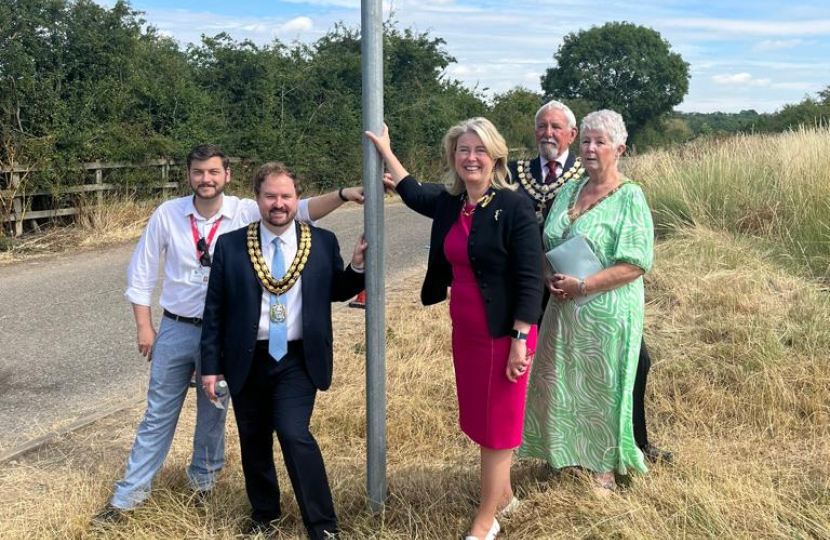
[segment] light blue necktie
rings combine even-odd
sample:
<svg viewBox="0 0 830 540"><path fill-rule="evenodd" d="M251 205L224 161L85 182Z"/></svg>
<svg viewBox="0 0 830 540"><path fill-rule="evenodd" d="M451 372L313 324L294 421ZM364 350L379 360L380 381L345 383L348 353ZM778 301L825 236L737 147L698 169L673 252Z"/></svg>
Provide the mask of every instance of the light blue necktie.
<svg viewBox="0 0 830 540"><path fill-rule="evenodd" d="M270 323L269 328L269 353L275 361L279 362L287 352L287 322L284 320L280 322L272 321L269 316ZM280 248L280 239L278 237L273 240L274 248L274 253L271 267L274 278L278 280L282 278L285 271L285 267L282 252ZM277 296L271 292L269 302L270 306L276 305Z"/></svg>

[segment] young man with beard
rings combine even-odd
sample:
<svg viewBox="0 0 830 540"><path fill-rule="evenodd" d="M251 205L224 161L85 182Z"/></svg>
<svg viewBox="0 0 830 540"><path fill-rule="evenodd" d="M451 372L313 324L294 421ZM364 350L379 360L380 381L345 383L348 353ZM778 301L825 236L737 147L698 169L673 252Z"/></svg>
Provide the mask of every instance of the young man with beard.
<svg viewBox="0 0 830 540"><path fill-rule="evenodd" d="M231 179L228 157L217 147L207 144L194 147L187 156L187 180L193 194L167 201L155 210L134 252L128 268L128 286L125 296L132 304L136 323L138 350L151 363L146 412L137 432L123 478L117 482L110 502L93 520L101 525L121 520L125 511L132 510L148 497L152 480L162 465L172 443L178 418L194 371L200 372L199 342L205 298L215 244L221 235L259 219L259 211L255 201L222 194ZM213 488L215 477L225 462L225 411L214 407L201 388L197 388L197 414L192 457L187 473L195 497L200 500ZM347 188L298 203L298 218L303 221L321 218L348 200L362 203L362 188ZM163 254L164 260L162 293L159 302L164 311L157 334L152 322L151 303Z"/></svg>
<svg viewBox="0 0 830 540"><path fill-rule="evenodd" d="M273 433L277 434L287 470L309 538L316 540L331 538L337 533L336 517L321 451L309 428L317 391L327 390L331 383L333 363L331 302L348 300L363 288L364 253L367 245L362 238L357 242L349 267L344 269L337 239L331 232L294 221L302 186L294 173L283 164L274 162L263 165L255 175L254 189L262 220L223 236L217 243L214 264L207 292L201 341L202 380L208 398L215 399L215 384L223 377L227 380L239 434L244 477L252 514L246 533L271 532L272 522L281 516L280 493L273 456Z"/></svg>

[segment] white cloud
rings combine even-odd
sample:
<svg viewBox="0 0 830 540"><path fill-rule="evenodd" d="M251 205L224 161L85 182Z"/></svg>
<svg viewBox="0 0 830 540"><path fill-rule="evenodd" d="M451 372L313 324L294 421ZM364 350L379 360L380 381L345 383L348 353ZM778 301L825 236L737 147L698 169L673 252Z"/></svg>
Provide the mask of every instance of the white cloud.
<svg viewBox="0 0 830 540"><path fill-rule="evenodd" d="M757 44L753 49L758 52L767 52L791 49L795 48L804 43L802 39L791 39L787 40L766 40Z"/></svg>
<svg viewBox="0 0 830 540"><path fill-rule="evenodd" d="M714 75L711 79L717 84L731 86L769 86L773 82L769 79L756 79L751 74L744 72L745 73L729 74L724 74Z"/></svg>
<svg viewBox="0 0 830 540"><path fill-rule="evenodd" d="M821 84L805 82L781 82L772 84L771 88L782 90L792 90L804 92L815 92L823 88Z"/></svg>
<svg viewBox="0 0 830 540"><path fill-rule="evenodd" d="M347 8L361 10L361 0L282 0L280 1L296 4L305 4L317 6Z"/></svg>
<svg viewBox="0 0 830 540"><path fill-rule="evenodd" d="M303 32L312 30L313 26L313 21L308 17L302 16L292 19L279 27L274 33L281 34Z"/></svg>
<svg viewBox="0 0 830 540"><path fill-rule="evenodd" d="M270 26L265 24L259 23L255 23L253 24L249 24L241 26L241 29L247 32L258 34L265 34L270 30Z"/></svg>
<svg viewBox="0 0 830 540"><path fill-rule="evenodd" d="M822 35L830 34L830 20L774 21L756 21L706 18L685 18L681 19L666 19L658 22L660 26L687 29L721 32L728 36L737 34L750 35L789 36Z"/></svg>

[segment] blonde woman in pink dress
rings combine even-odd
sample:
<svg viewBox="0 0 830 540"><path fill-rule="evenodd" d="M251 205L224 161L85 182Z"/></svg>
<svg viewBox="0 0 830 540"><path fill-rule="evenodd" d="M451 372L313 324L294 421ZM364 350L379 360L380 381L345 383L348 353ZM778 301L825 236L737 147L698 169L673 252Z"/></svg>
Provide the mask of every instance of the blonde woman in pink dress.
<svg viewBox="0 0 830 540"><path fill-rule="evenodd" d="M496 514L516 505L510 482L512 451L521 444L527 378L536 338L535 322L539 316L543 286L541 267L541 241L533 207L528 198L518 194L508 180L506 143L491 122L483 118L472 118L451 128L444 137L443 146L447 167L448 187L421 185L408 173L392 151L387 127L379 137L367 132L386 162L396 189L407 206L433 220L427 271L420 296L425 306L447 299L447 287L451 288L450 305L453 357L459 407L459 423L462 431L481 448L481 500L466 540L492 540L501 531Z"/></svg>

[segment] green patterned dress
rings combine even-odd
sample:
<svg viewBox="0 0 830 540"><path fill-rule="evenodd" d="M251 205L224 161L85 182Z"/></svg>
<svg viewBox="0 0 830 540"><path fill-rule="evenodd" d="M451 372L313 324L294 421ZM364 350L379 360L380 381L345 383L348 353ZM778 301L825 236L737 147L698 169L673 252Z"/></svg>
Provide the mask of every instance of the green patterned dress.
<svg viewBox="0 0 830 540"><path fill-rule="evenodd" d="M643 329L644 311L644 286L642 277L623 286L604 293L581 307L572 301L560 302L551 298L539 330L539 338L528 386L523 441L518 457L533 457L545 460L554 468L580 466L595 472L646 472L644 458L634 440L632 422L632 395ZM586 237L605 269L619 262L630 263L648 271L653 263L653 223L643 192L636 184L627 182L617 191L571 223L568 214L568 207L575 190L581 190L586 181L574 181L564 186L556 198L544 227L544 241L548 250L563 241L562 235L571 224L567 237L578 235Z"/></svg>

